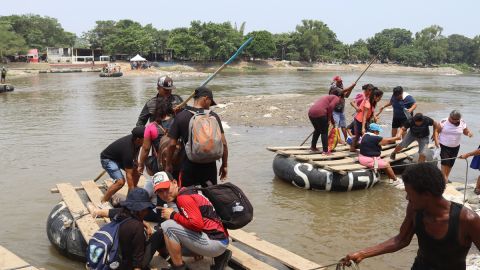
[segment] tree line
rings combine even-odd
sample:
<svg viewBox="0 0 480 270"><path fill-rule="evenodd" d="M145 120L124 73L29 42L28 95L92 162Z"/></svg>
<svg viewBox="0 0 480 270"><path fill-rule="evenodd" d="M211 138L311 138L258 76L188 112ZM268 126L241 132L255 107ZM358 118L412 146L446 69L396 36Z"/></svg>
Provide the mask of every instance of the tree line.
<svg viewBox="0 0 480 270"><path fill-rule="evenodd" d="M41 51L45 51L47 47L73 47L102 49L105 54L152 55L171 53L174 59L192 61L224 61L248 38L253 36L254 40L244 51L244 57L259 59L295 60L313 62L330 62L334 61L351 62L363 62L378 54L382 62L394 62L407 65L430 65L463 63L474 66L480 65L480 34L472 38L457 34L443 36L443 27L436 25L429 26L414 34L407 29L397 28L386 29L365 40L361 39L351 44L345 44L338 40L336 34L323 22L316 20L303 20L298 24L293 32L274 34L264 30L244 33L245 22L238 26L229 22L220 23L192 21L189 27L181 27L170 30L158 29L149 24L143 26L139 23L128 19L116 21L96 21L95 27L79 36L64 30L57 19L32 14L0 16L0 56L24 52L29 48L37 48Z"/></svg>

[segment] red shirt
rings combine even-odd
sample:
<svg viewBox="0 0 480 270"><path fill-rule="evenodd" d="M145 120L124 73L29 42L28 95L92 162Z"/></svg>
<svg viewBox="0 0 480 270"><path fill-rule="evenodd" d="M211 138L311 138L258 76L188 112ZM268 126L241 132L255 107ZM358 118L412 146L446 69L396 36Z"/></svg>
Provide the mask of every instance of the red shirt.
<svg viewBox="0 0 480 270"><path fill-rule="evenodd" d="M195 189L189 188L180 188L176 201L180 213L174 213L173 219L179 224L191 230L199 232L205 232L211 240L222 240L228 238L228 233L215 211L213 206L209 200L203 195L198 193Z"/></svg>
<svg viewBox="0 0 480 270"><path fill-rule="evenodd" d="M324 116L328 116L330 118L335 107L340 101L340 97L339 97L335 95L327 95L319 98L310 108L308 112L308 116L311 117L316 118Z"/></svg>

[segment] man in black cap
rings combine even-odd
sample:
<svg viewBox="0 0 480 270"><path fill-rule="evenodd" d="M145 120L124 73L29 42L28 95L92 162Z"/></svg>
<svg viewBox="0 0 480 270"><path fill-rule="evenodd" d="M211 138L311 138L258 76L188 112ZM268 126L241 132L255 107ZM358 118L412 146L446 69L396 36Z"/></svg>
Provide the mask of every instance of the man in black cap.
<svg viewBox="0 0 480 270"><path fill-rule="evenodd" d="M145 126L147 121L154 122L154 116L157 105L164 100L167 100L170 105L171 103L171 108L172 112L174 107L184 101L179 95L172 94L172 90L176 88L173 84L173 79L167 76L164 76L159 78L157 82L157 86L158 94L154 97L147 101L140 114L137 122L136 126Z"/></svg>
<svg viewBox="0 0 480 270"><path fill-rule="evenodd" d="M106 149L101 152L100 157L102 166L107 172L113 181L115 183L108 188L103 198L101 207L108 207L108 202L115 193L123 187L125 183L125 179L121 171L122 168L126 173L126 178L129 191L135 187L136 187L140 176L137 171L137 159L139 150L143 143L144 133L145 127L135 127L130 134L119 139L109 145Z"/></svg>
<svg viewBox="0 0 480 270"><path fill-rule="evenodd" d="M220 168L219 175L221 180L225 180L227 176L227 168L228 152L227 143L224 134L223 128L219 116L213 112L209 111L210 107L216 105L213 99L212 91L205 87L200 87L195 90L193 107L188 106L182 111L176 115L168 134L170 140L167 151L166 164L166 171L174 174L172 166L172 157L178 139L182 140L185 146L182 151L185 153L178 178L180 182L181 186L199 185L206 186L208 182L215 185L217 182L217 175L216 160L207 160L199 161L193 157L191 149L195 149L196 145L190 145L189 140L195 128L189 128L192 118L198 114L206 115L206 121L212 120L212 117L216 118L216 123L213 121L208 124L212 129L218 131L210 133L208 138L198 138L201 140L205 139L206 144L211 148L222 148L222 152L218 153L218 159L222 158L222 164ZM185 148L189 148L189 151L185 151Z"/></svg>

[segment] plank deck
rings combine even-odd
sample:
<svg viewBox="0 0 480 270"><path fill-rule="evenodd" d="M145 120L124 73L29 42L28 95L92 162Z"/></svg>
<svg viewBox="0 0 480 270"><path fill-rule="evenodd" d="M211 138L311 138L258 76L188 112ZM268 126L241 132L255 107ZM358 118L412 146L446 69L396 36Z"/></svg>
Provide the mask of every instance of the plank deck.
<svg viewBox="0 0 480 270"><path fill-rule="evenodd" d="M37 268L32 266L28 263L19 257L2 246L0 246L0 269L5 270L38 270Z"/></svg>
<svg viewBox="0 0 480 270"><path fill-rule="evenodd" d="M71 213L73 217L85 240L88 242L91 237L99 228L99 227L95 220L84 205L82 201L77 193L71 184L67 183L61 183L56 185L63 199Z"/></svg>
<svg viewBox="0 0 480 270"><path fill-rule="evenodd" d="M263 240L254 235L241 230L230 230L229 233L230 237L251 247L258 251L274 258L278 260L289 267L296 270L304 270L321 268L321 265L310 261L296 254L285 249Z"/></svg>
<svg viewBox="0 0 480 270"><path fill-rule="evenodd" d="M102 199L104 195L102 191L98 188L96 183L94 181L90 180L88 181L81 181L81 184L90 200L94 205L100 205L101 203L101 199ZM105 222L110 222L110 218L104 218Z"/></svg>

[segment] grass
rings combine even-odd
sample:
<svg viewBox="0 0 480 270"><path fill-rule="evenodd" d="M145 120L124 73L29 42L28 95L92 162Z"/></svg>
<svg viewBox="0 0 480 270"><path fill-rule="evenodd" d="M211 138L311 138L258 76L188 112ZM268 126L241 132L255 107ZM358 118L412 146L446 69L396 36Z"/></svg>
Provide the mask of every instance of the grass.
<svg viewBox="0 0 480 270"><path fill-rule="evenodd" d="M450 67L458 70L464 73L468 73L479 72L475 68L465 63L459 63L457 64L443 64L439 66L444 67Z"/></svg>

